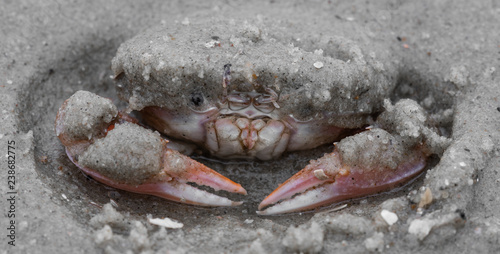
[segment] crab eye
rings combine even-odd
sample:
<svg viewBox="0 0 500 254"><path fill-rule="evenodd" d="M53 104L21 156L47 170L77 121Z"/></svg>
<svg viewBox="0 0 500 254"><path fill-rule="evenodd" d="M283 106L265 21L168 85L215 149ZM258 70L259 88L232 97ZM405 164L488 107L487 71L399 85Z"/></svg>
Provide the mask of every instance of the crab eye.
<svg viewBox="0 0 500 254"><path fill-rule="evenodd" d="M198 91L196 91L191 94L191 102L192 102L194 106L198 107L202 105L203 105L204 101L204 97L202 93Z"/></svg>

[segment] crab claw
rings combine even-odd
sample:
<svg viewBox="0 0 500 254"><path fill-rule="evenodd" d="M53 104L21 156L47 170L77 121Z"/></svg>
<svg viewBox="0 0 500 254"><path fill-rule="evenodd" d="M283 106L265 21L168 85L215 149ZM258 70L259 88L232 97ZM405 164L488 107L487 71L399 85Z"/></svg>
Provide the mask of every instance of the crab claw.
<svg viewBox="0 0 500 254"><path fill-rule="evenodd" d="M317 160L312 161L306 167L282 184L260 203L259 210L266 209L257 213L261 215L268 215L301 211L307 210L345 200L372 194L390 189L408 181L418 174L425 168L427 155L420 148L406 149L397 138L380 129L376 129L361 133L340 142L332 153L328 154ZM358 141L364 139L362 143Z"/></svg>
<svg viewBox="0 0 500 254"><path fill-rule="evenodd" d="M67 148L67 154L71 161L83 171L94 179L104 184L115 188L137 193L153 195L170 200L182 203L204 206L234 206L242 204L242 202L236 202L196 188L186 183L192 182L198 185L208 186L216 190L222 190L247 195L246 191L241 185L234 182L213 170L198 162L173 150L166 149L163 160L168 162L164 163L164 167L160 173L145 181L137 184L125 182L120 182L108 177L97 171L84 166L77 162Z"/></svg>
<svg viewBox="0 0 500 254"><path fill-rule="evenodd" d="M157 133L137 125L136 120L129 116L119 113L109 99L104 98L88 92L79 91L67 100L60 109L56 118L56 133L66 149L66 153L72 162L88 175L100 182L115 188L138 193L153 195L178 202L206 206L233 206L242 204L196 188L192 186L188 182L211 187L215 190L223 190L236 193L247 194L241 186L202 164L174 150L167 148L167 141Z"/></svg>

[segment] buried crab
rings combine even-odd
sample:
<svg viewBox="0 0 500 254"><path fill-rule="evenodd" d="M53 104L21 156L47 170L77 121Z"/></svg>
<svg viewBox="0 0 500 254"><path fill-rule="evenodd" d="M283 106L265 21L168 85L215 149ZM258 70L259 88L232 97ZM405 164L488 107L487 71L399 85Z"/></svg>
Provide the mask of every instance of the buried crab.
<svg viewBox="0 0 500 254"><path fill-rule="evenodd" d="M81 90L65 101L56 118L56 133L65 147L69 159L86 173L98 181L116 188L138 193L150 194L178 202L207 206L232 206L241 204L194 187L187 182L208 186L216 190L247 194L243 187L200 163L170 148L168 141L157 132L168 137L197 144L212 156L226 158L272 160L284 153L314 148L324 144L337 142L333 152L315 160L282 184L260 203L258 213L263 215L301 211L390 189L415 177L425 168L427 159L432 154L441 154L449 142L428 125L425 113L415 100L403 99L393 106L388 99L396 84L397 72L385 53L376 58L374 53L365 51L356 43L341 37L329 37L315 38L313 44L303 40L297 48L278 30L263 30L246 22L245 25L229 24L218 26L204 24L153 28L121 45L112 63L119 97L129 103L127 111L135 110L141 117L142 123L117 109L110 100ZM358 133L341 140L349 133ZM147 129L144 124L158 131Z"/></svg>

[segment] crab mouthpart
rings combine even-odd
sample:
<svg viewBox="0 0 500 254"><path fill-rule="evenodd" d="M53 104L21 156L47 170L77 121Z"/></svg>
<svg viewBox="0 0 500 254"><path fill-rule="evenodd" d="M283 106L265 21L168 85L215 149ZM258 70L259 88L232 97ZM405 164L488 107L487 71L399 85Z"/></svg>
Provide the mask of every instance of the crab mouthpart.
<svg viewBox="0 0 500 254"><path fill-rule="evenodd" d="M258 215L269 215L303 211L338 202L350 199L364 196L388 190L408 181L417 175L425 168L426 162L426 157L421 151L416 150L409 154L407 160L399 165L394 169L384 168L372 169L358 168L354 166L345 165L342 161L341 156L336 148L332 153L326 155L318 160L314 161L282 184L260 203Z"/></svg>
<svg viewBox="0 0 500 254"><path fill-rule="evenodd" d="M282 121L270 119L249 119L244 117L226 116L206 124L207 141L206 144L209 151L213 154L219 157L230 158L257 158L263 160L267 160L278 157L286 150L290 137L289 131L286 126Z"/></svg>
<svg viewBox="0 0 500 254"><path fill-rule="evenodd" d="M267 116L260 115L255 118L251 117L247 114L234 113L232 114L222 114L215 109L213 109L203 112L195 112L189 115L179 115L175 113L159 107L147 107L140 111L140 113L143 119L147 124L165 135L201 145L212 155L221 158L256 158L262 160L268 160L276 158L286 151L290 145L293 132L293 127L285 120L277 120Z"/></svg>

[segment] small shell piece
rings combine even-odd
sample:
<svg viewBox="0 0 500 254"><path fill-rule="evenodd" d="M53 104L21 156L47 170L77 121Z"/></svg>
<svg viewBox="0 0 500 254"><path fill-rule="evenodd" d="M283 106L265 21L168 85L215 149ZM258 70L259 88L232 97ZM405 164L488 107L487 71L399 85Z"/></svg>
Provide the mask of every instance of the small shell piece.
<svg viewBox="0 0 500 254"><path fill-rule="evenodd" d="M398 221L398 217L397 214L394 213L385 209L380 212L381 216L389 226L390 226L397 222Z"/></svg>
<svg viewBox="0 0 500 254"><path fill-rule="evenodd" d="M155 225L167 228L176 229L182 228L184 226L183 223L179 222L176 221L166 217L162 219L158 218L148 218L148 222L154 225Z"/></svg>

